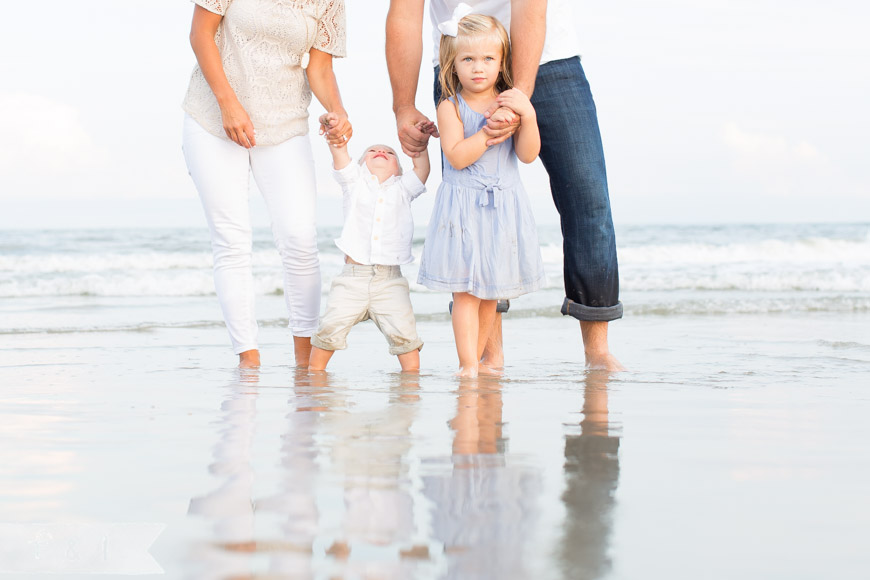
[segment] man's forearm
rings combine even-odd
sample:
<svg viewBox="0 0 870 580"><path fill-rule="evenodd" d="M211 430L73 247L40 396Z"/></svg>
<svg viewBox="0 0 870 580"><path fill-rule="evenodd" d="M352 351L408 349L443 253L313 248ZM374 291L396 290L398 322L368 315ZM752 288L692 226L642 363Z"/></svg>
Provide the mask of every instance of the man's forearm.
<svg viewBox="0 0 870 580"><path fill-rule="evenodd" d="M386 23L386 58L393 95L393 108L394 112L405 106L415 106L417 87L423 50L422 37L424 0L391 0Z"/></svg>
<svg viewBox="0 0 870 580"><path fill-rule="evenodd" d="M511 31L510 29L514 86L530 97L534 89L535 80L543 49L546 32L546 22L547 0L511 0Z"/></svg>

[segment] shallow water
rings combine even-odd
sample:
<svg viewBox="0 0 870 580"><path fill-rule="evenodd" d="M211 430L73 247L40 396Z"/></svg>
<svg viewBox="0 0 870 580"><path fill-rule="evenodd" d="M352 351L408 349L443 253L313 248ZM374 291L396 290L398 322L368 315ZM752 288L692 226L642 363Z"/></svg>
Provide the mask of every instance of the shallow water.
<svg viewBox="0 0 870 580"><path fill-rule="evenodd" d="M22 572L54 561L70 579L99 565L119 565L108 543L100 560L87 561L88 524L160 524L150 553L168 578L536 578L547 579L722 578L861 578L868 568L870 455L867 451L870 363L869 316L807 315L640 317L612 324L611 341L632 372L609 375L583 371L575 323L567 319L516 317L505 322L508 363L504 377L463 382L451 377L454 360L448 323L422 322L424 372L419 377L401 375L373 325L362 325L352 332L349 351L336 354L328 377L312 377L277 363L290 357L285 330L264 328L264 369L245 373L228 367L223 328L164 328L132 332L19 335L0 349L3 481L0 503L4 546L41 546L42 560L0 557L0 570ZM67 551L49 560L53 546L43 529L38 543L23 541L38 531L21 524L74 524L82 547L76 559Z"/></svg>
<svg viewBox="0 0 870 580"><path fill-rule="evenodd" d="M213 288L205 232L188 230L0 232L0 570L18 578L29 572L54 572L65 578L151 576L156 578L603 579L863 579L870 568L870 451L870 250L870 224L786 226L632 227L617 231L626 318L610 326L610 344L629 372L609 375L584 371L577 321L561 316L561 252L557 229L542 228L540 237L549 278L548 288L513 302L505 323L507 366L503 377L462 382L452 376L456 362L445 297L411 284L423 347L421 375L402 375L373 324L361 324L350 333L349 349L334 356L326 378L297 373L289 364L291 352L276 256L264 231L256 234L255 258L263 369L241 374L233 365ZM327 230L320 235L325 290L341 264Z"/></svg>

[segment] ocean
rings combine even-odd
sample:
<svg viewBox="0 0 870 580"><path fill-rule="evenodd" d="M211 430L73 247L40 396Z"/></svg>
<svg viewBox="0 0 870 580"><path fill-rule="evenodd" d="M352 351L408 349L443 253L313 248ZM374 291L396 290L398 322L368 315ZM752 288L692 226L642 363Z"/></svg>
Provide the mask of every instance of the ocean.
<svg viewBox="0 0 870 580"><path fill-rule="evenodd" d="M515 300L504 319L505 375L459 380L446 296L416 285L416 265L405 266L423 345L420 374L402 374L373 323L361 324L350 333L348 349L333 356L327 376L294 370L278 259L267 230L255 230L254 262L263 367L257 371L236 370L213 287L206 229L5 230L0 238L0 575L57 574L66 579L146 577L202 580L235 578L441 580L863 579L870 568L870 452L870 223L785 225L619 226L617 232L624 318L609 325L610 346L629 371L611 374L585 370L578 322L558 313L563 298L559 228L539 227L547 288ZM319 238L324 297L343 260L332 241L339 231L323 227ZM417 259L422 251L422 230L413 244Z"/></svg>
<svg viewBox="0 0 870 580"><path fill-rule="evenodd" d="M830 224L691 226L623 226L617 230L622 296L626 316L762 314L809 312L866 313L870 308L870 224ZM143 229L0 231L0 298L2 302L0 334L143 330L162 327L181 328L223 324L215 301L211 270L212 261L207 232L199 229ZM547 277L545 289L514 301L512 317L558 317L563 296L561 235L557 227L540 227L540 239ZM285 325L280 264L267 229L255 230L253 261L261 326ZM402 268L410 283L416 314L423 320L445 318L448 298L416 284L416 263ZM322 227L319 234L324 303L332 278L340 271L343 257L333 243L340 230ZM423 233L419 228L413 245L416 260L422 252Z"/></svg>

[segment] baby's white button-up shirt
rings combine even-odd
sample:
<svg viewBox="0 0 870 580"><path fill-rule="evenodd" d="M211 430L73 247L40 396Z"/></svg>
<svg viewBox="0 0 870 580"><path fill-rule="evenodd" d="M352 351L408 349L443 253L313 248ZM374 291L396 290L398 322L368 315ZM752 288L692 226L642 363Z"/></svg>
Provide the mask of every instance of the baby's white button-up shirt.
<svg viewBox="0 0 870 580"><path fill-rule="evenodd" d="M333 176L342 188L343 196L344 224L341 236L334 242L344 253L356 262L366 265L401 265L413 262L412 249L414 227L410 203L425 191L425 186L413 171L407 172L400 176L394 176L379 184L377 177L371 174L366 166L352 162L342 169L333 171Z"/></svg>

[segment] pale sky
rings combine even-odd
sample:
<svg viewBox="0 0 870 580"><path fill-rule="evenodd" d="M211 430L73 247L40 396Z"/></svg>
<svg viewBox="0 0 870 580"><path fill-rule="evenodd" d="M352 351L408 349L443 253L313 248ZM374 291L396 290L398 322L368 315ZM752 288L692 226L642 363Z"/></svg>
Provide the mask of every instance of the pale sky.
<svg viewBox="0 0 870 580"><path fill-rule="evenodd" d="M607 160L614 217L617 224L820 221L870 221L870 43L865 39L870 5L856 0L836 0L823 4L802 0L685 0L598 2L579 0L574 11L583 49L583 62L596 99ZM0 39L0 103L7 131L0 145L0 227L169 225L201 225L204 221L180 151L181 103L195 59L187 41L193 5L185 0L163 0L146 4L122 0L14 2L3 11L7 25ZM348 58L336 62L337 77L355 130L350 153L355 156L370 142L397 143L384 55L384 21L389 0L348 0ZM322 142L313 136L318 172L322 223L337 225L338 192L329 175L329 154ZM544 170L538 162L523 173L539 223L556 223ZM433 116L428 25L418 107ZM415 204L418 222L425 221L440 175L433 170L428 195ZM437 141L430 148L433 167L439 166ZM312 119L322 110L315 103Z"/></svg>

